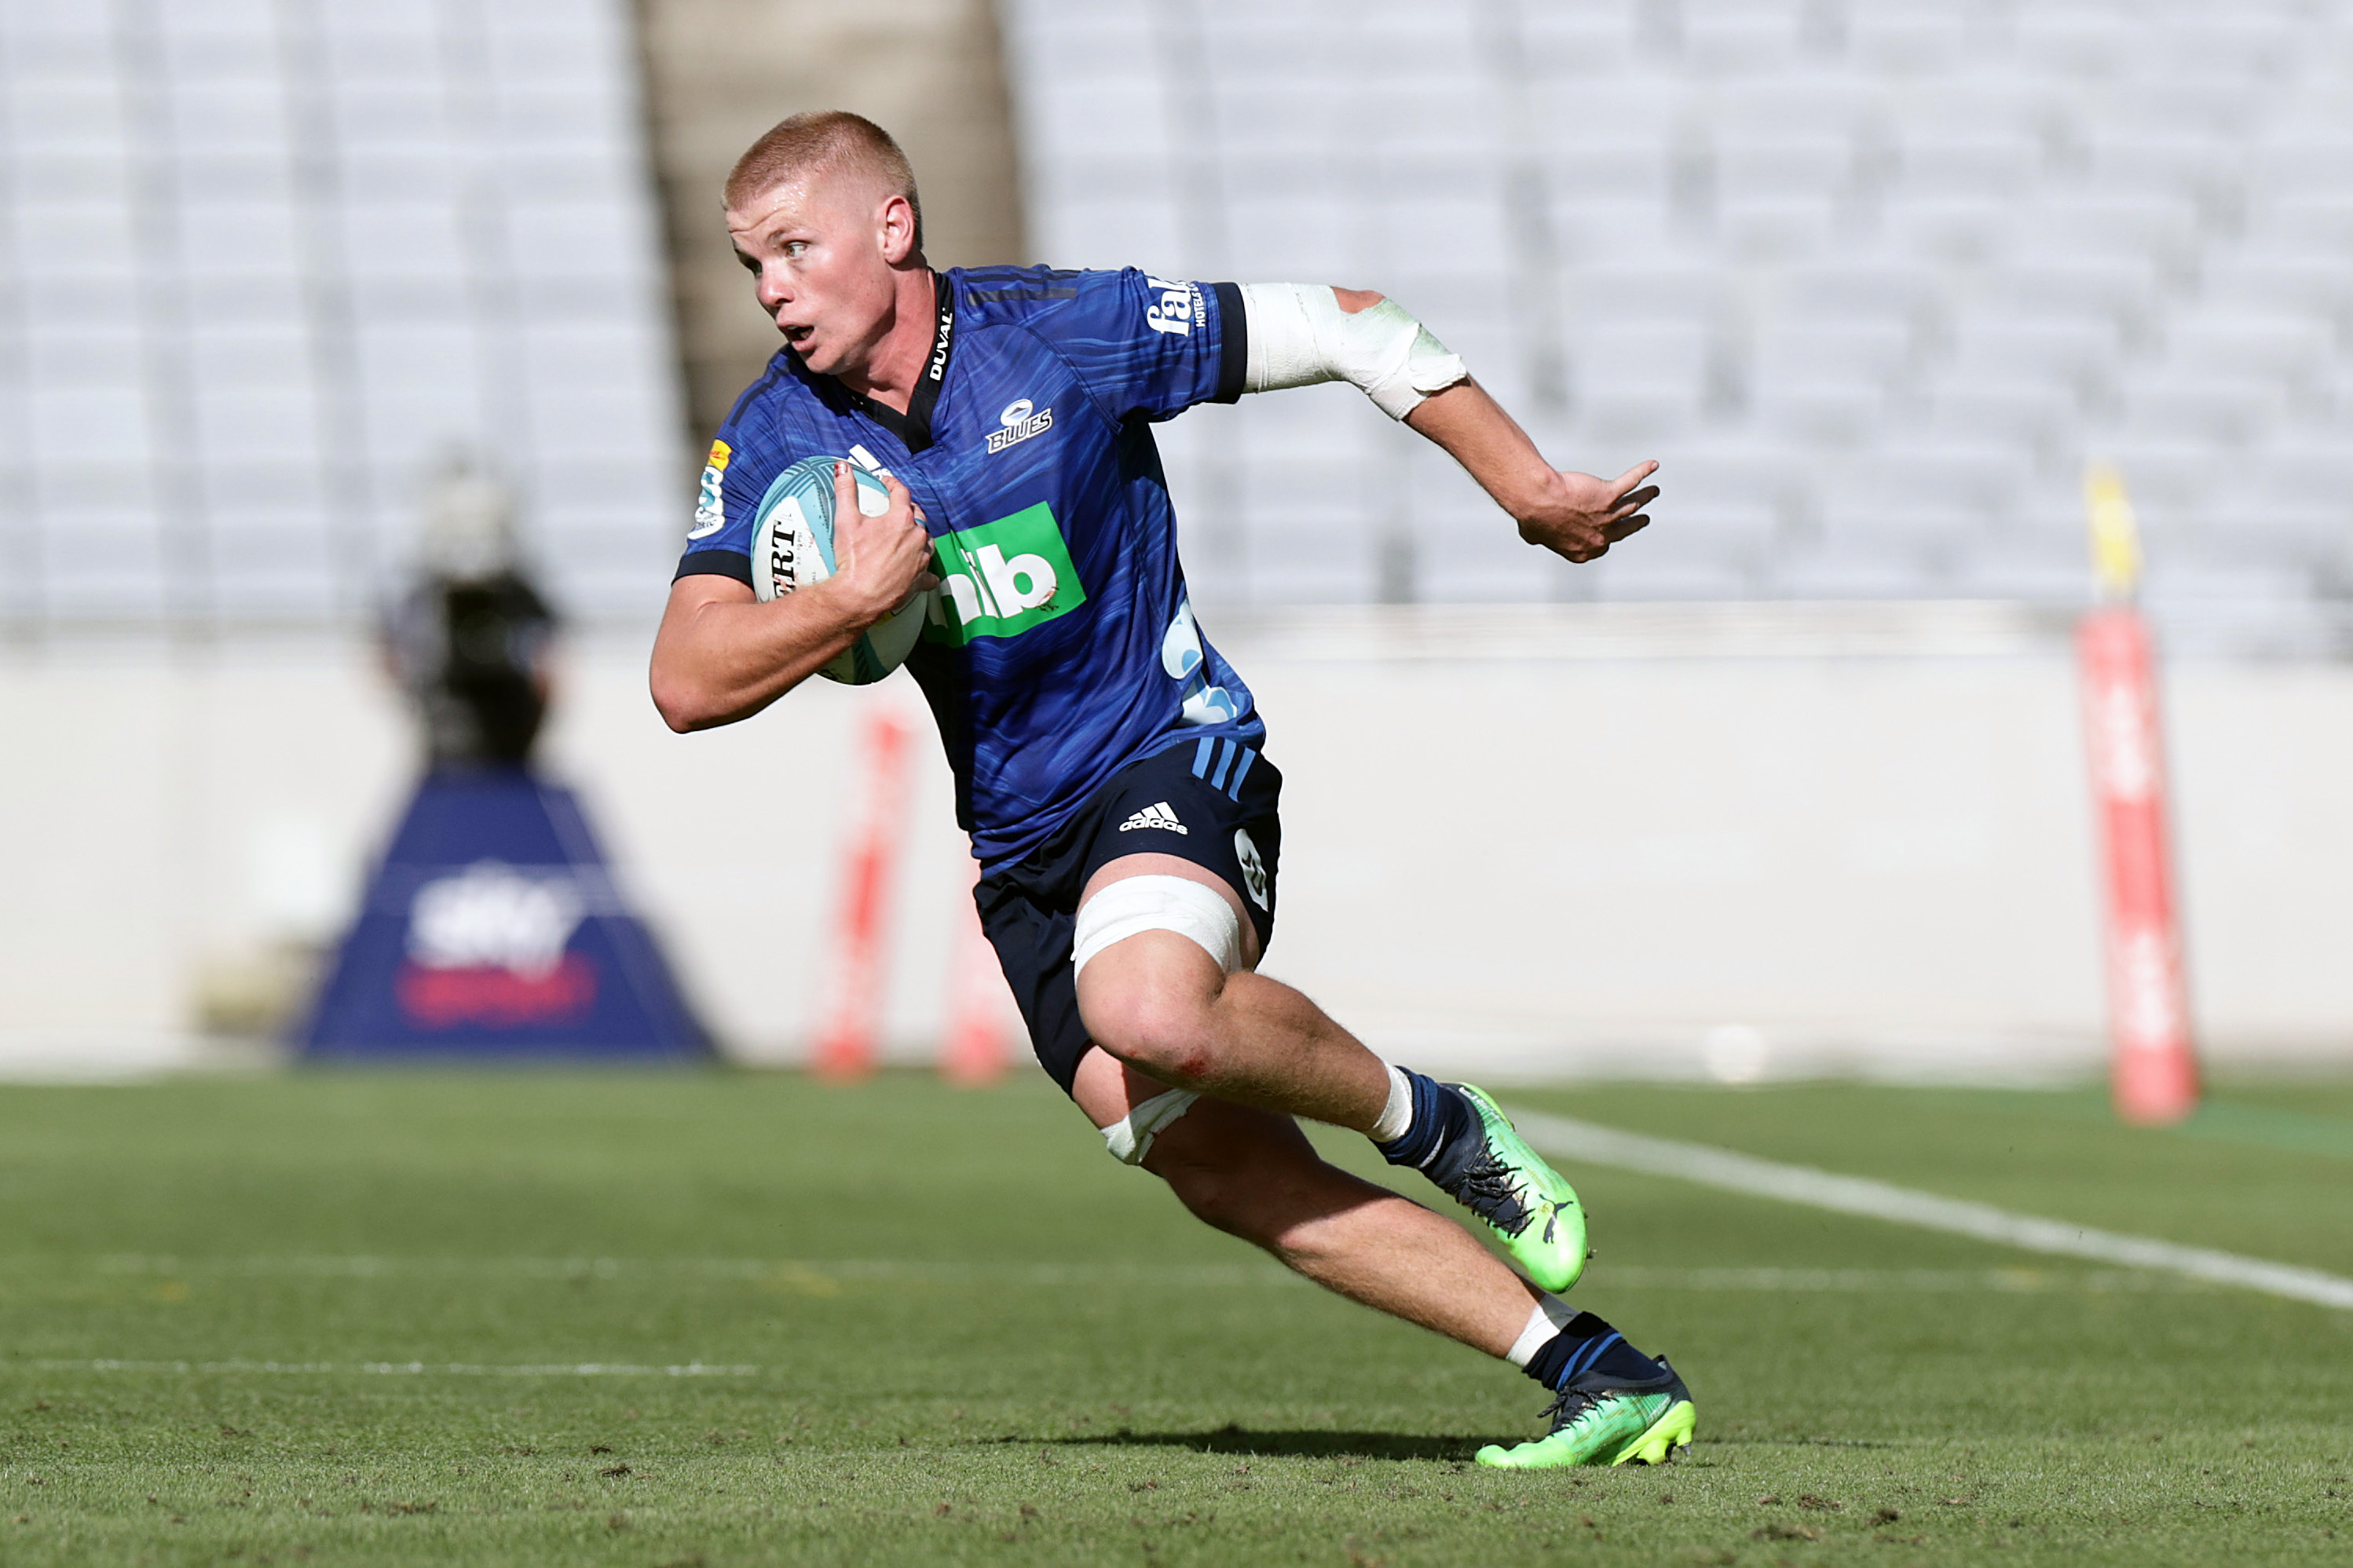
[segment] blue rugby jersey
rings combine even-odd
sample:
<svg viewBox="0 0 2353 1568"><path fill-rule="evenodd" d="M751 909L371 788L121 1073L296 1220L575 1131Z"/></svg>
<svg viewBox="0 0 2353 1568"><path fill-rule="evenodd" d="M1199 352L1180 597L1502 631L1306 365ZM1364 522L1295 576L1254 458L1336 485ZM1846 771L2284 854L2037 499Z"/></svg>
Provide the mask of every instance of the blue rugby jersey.
<svg viewBox="0 0 2353 1568"><path fill-rule="evenodd" d="M1150 426L1202 401L1235 401L1242 387L1246 349L1240 289L1119 272L990 268L941 272L934 354L905 416L858 396L783 349L734 406L713 445L680 576L713 573L750 583L750 536L781 472L803 458L844 457L902 479L923 510L944 584L931 597L923 637L907 663L932 707L958 783L958 815L986 870L1009 864L1039 847L1121 767L1175 746L1227 739L1245 767L1263 740L1250 690L1197 628L1187 595L1169 496Z"/></svg>

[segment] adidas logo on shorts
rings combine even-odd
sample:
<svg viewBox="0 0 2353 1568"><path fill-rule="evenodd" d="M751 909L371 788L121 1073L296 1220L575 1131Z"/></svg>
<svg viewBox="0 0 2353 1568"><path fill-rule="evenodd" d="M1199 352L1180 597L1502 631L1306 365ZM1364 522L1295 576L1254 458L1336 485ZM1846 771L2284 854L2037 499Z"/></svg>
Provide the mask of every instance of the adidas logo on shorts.
<svg viewBox="0 0 2353 1568"><path fill-rule="evenodd" d="M1119 831L1124 832L1143 828L1165 829L1179 835L1189 835L1189 829L1180 822L1166 801L1153 805L1134 814L1121 825Z"/></svg>

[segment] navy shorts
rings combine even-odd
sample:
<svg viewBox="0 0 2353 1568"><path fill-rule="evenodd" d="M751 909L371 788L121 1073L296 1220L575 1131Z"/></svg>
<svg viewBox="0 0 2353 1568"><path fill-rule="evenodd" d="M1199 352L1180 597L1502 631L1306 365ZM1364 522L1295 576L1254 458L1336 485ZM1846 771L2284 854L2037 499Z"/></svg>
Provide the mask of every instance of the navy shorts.
<svg viewBox="0 0 2353 1568"><path fill-rule="evenodd" d="M1256 750L1229 739L1204 738L1143 759L1118 773L1048 842L1018 862L983 877L974 894L981 921L1025 1019L1040 1065L1070 1093L1080 1059L1091 1045L1076 1003L1072 962L1074 928L1080 896L1097 869L1125 855L1148 852L1176 856L1212 872L1236 890L1257 931L1262 954L1273 931L1281 834L1278 808L1282 775Z"/></svg>

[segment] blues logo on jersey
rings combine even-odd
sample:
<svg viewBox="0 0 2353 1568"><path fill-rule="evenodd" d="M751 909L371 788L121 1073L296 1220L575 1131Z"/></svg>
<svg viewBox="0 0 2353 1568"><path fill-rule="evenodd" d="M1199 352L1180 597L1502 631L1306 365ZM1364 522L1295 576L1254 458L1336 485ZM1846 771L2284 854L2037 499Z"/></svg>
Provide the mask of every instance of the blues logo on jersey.
<svg viewBox="0 0 2353 1568"><path fill-rule="evenodd" d="M987 869L1017 860L1046 839L1121 767L1174 746L1222 736L1262 744L1263 729L1246 685L1200 634L1187 598L1169 497L1150 426L1202 401L1233 401L1241 391L1245 350L1239 289L1120 272L993 268L940 274L941 324L925 380L905 416L867 402L781 351L722 426L681 575L712 572L748 582L751 525L765 487L796 460L838 455L901 479L923 511L941 580L910 668L932 707L959 784L959 816Z"/></svg>

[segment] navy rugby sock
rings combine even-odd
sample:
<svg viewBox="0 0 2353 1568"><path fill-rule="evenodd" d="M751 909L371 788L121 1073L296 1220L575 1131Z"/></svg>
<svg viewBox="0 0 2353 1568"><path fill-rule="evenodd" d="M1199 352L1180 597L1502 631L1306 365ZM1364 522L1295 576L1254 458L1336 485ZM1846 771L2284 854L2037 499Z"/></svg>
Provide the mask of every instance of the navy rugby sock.
<svg viewBox="0 0 2353 1568"><path fill-rule="evenodd" d="M1442 1151L1478 1125L1476 1112L1455 1089L1409 1069L1399 1068L1409 1082L1412 1097L1411 1118L1405 1132L1394 1140L1374 1145L1391 1164L1425 1168Z"/></svg>
<svg viewBox="0 0 2353 1568"><path fill-rule="evenodd" d="M1638 1351L1605 1321L1589 1312L1580 1311L1527 1361L1523 1370L1531 1377L1557 1393L1571 1378L1591 1372L1639 1383L1655 1381L1662 1375L1657 1362Z"/></svg>

